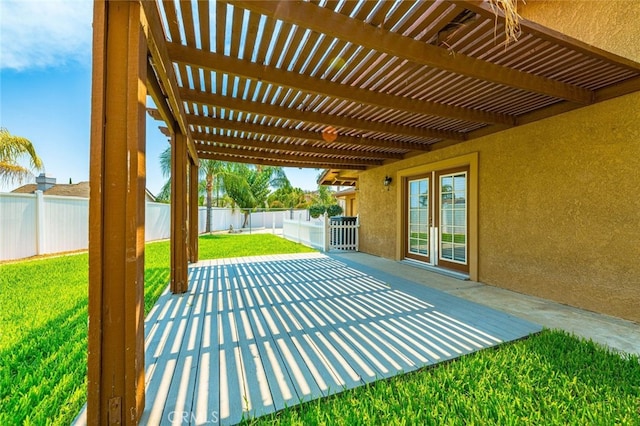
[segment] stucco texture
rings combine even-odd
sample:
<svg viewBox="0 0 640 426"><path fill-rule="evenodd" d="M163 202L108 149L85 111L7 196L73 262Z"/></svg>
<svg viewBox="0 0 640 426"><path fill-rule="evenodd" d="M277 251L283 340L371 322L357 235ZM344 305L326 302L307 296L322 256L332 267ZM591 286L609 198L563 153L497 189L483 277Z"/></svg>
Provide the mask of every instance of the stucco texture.
<svg viewBox="0 0 640 426"><path fill-rule="evenodd" d="M640 91L533 123L363 172L359 178L358 200L361 222L361 251L397 260L399 205L397 173L402 170L475 152L479 155L478 182L478 278L481 282L640 322L640 122ZM578 2L577 11L558 17L558 8L572 10L573 2L531 2L540 5L527 11L532 19L578 38L588 33L591 38L586 41L634 60L640 60L640 26L631 23L640 22L640 2L589 2ZM382 185L386 174L395 178L389 191ZM627 30L611 28L624 16ZM631 5L632 12L623 15L624 5ZM568 24L579 27L574 31L563 31ZM602 36L593 35L591 31L603 31Z"/></svg>

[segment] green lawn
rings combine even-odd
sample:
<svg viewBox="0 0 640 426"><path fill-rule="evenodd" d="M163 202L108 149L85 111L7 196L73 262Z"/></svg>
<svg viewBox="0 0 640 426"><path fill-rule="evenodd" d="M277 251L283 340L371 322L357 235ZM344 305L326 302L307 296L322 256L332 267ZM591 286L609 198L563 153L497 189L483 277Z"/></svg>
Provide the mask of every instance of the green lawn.
<svg viewBox="0 0 640 426"><path fill-rule="evenodd" d="M0 425L31 424L51 424L68 425L78 413L86 399L86 361L88 289L88 254L74 255L0 265ZM224 234L200 237L200 259L314 251L309 248L269 234L233 235ZM170 259L169 242L146 244L145 257L145 313L149 312L168 284Z"/></svg>
<svg viewBox="0 0 640 426"><path fill-rule="evenodd" d="M621 357L606 350L593 343L576 338L561 331L545 331L530 338L474 353L453 361L344 392L331 397L306 403L269 416L246 421L250 425L276 424L293 425L331 424L336 425L552 425L640 425L640 360L636 357Z"/></svg>
<svg viewBox="0 0 640 426"><path fill-rule="evenodd" d="M611 424L640 425L640 360L636 357L622 357L604 350L596 345L559 332L547 330L528 339L479 352L445 364L342 393L326 399L310 402L261 419L249 420L249 424L495 424ZM84 404L86 387L87 296L87 254L0 265L0 424L69 424ZM200 259L278 253L306 252L313 250L268 234L204 236L200 238ZM145 260L145 312L149 311L168 283L169 243L147 244Z"/></svg>

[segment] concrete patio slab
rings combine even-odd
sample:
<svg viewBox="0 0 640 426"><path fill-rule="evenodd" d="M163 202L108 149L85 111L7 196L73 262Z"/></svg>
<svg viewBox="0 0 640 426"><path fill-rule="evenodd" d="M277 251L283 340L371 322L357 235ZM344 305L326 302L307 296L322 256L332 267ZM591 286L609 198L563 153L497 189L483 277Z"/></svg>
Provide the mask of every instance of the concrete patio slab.
<svg viewBox="0 0 640 426"><path fill-rule="evenodd" d="M404 279L411 283L418 283L476 303L484 305L536 323L550 329L561 329L579 336L593 341L617 351L640 355L640 325L630 321L569 306L548 300L476 282L460 280L420 268L413 263L399 262L362 253L348 252L350 253L332 253L331 257L344 262L353 267L379 276L396 277L391 279Z"/></svg>

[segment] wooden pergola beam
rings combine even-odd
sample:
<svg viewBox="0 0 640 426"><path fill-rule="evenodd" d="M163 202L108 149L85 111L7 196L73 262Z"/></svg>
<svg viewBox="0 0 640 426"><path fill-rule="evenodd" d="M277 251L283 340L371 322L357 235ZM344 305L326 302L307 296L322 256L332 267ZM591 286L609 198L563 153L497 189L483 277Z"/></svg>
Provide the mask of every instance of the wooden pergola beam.
<svg viewBox="0 0 640 426"><path fill-rule="evenodd" d="M147 64L147 87L148 93L152 98L156 106L156 109L148 109L149 114L156 120L162 120L166 125L171 133L175 132L173 126L175 122L172 111L168 104L167 99L161 88L154 70L149 61Z"/></svg>
<svg viewBox="0 0 640 426"><path fill-rule="evenodd" d="M418 139L433 138L444 139L465 140L465 135L459 132L445 131L398 125L387 123L360 119L309 111L304 111L263 103L249 101L227 96L223 96L182 88L180 92L183 100L197 104L231 109L236 111L305 122L325 126L332 126L336 128L356 129L365 132L386 134L390 136L399 135L404 137Z"/></svg>
<svg viewBox="0 0 640 426"><path fill-rule="evenodd" d="M149 50L152 60L152 66L162 85L167 94L166 98L171 111L171 115L176 123L182 134L186 136L185 142L191 158L195 159L197 165L197 154L190 134L190 130L184 118L186 114L182 100L180 98L180 92L173 66L168 54L166 44L166 40L162 26L156 1L150 1L146 0L140 2L147 20L148 26L148 33L147 38Z"/></svg>
<svg viewBox="0 0 640 426"><path fill-rule="evenodd" d="M252 123L233 121L210 117L192 115L188 115L187 118L188 123L193 126L202 126L210 128L224 129L248 132L263 135L302 139L310 141L326 143L321 132L315 132L284 127L269 126ZM333 143L344 145L352 145L355 147L375 147L391 149L403 149L419 151L430 151L430 146L426 143L421 143L394 141L370 138L361 138L343 135L339 135ZM218 105L224 107L226 104Z"/></svg>
<svg viewBox="0 0 640 426"><path fill-rule="evenodd" d="M234 0L228 1L235 6L265 15L272 18L296 25L377 51L408 60L416 64L432 67L473 78L582 104L589 104L593 102L593 92L582 88L543 77L530 74L458 53L452 55L448 50L392 32L380 27L376 27L362 22L356 22L350 17L307 2Z"/></svg>
<svg viewBox="0 0 640 426"><path fill-rule="evenodd" d="M139 2L96 1L94 5L93 26L93 63L92 80L89 227L89 316L87 424L96 425L109 424L136 425L143 413L145 402L144 341L144 296L145 154L145 130L147 63L146 25Z"/></svg>
<svg viewBox="0 0 640 426"><path fill-rule="evenodd" d="M189 166L189 221L189 231L188 235L189 244L189 248L188 252L189 256L189 262L192 263L198 262L199 254L198 246L199 226L199 193L198 189L199 181L199 168L190 157Z"/></svg>
<svg viewBox="0 0 640 426"><path fill-rule="evenodd" d="M172 135L171 142L171 224L171 258L170 289L173 294L185 293L188 289L188 235L187 196L188 192L187 181L187 154L185 136L179 130Z"/></svg>
<svg viewBox="0 0 640 426"><path fill-rule="evenodd" d="M383 164L383 160L355 158L328 158L309 155L305 152L288 151L274 152L261 149L246 148L241 145L243 139L237 138L223 138L233 140L233 143L220 143L212 144L196 142L196 148L200 155L207 152L241 156L245 156L268 159L280 159L292 161L292 162L308 160L318 162L329 163L333 165L346 165L378 166Z"/></svg>
<svg viewBox="0 0 640 426"><path fill-rule="evenodd" d="M172 60L183 64L205 69L244 77L318 95L326 96L381 108L388 108L425 116L436 116L460 120L486 123L503 124L514 124L515 117L504 114L487 112L475 109L452 106L439 103L401 97L350 86L279 69L271 66L263 66L247 60L243 60L190 47L175 43L167 43L167 49Z"/></svg>
<svg viewBox="0 0 640 426"><path fill-rule="evenodd" d="M229 162L234 162L250 164L270 166L276 166L302 168L312 168L316 169L327 168L336 168L338 167L353 170L366 170L368 167L361 165L355 165L335 164L325 158L292 160L286 158L282 158L278 160L270 159L266 159L261 156L255 157L250 156L208 152L200 152L200 158Z"/></svg>
<svg viewBox="0 0 640 426"><path fill-rule="evenodd" d="M640 65L636 62L627 58L606 51L576 39L568 37L564 34L549 28L544 27L534 22L525 20L521 20L519 24L523 32L527 33L545 40L568 48L575 51L580 52L590 57L596 56L603 60L623 66L633 71L640 71ZM487 18L495 19L495 12L487 2L479 0L449 0L449 2L469 10ZM500 17L504 20L502 12L498 11Z"/></svg>
<svg viewBox="0 0 640 426"><path fill-rule="evenodd" d="M194 132L192 134L196 143L201 142L211 142L219 144L224 144L235 145L240 147L271 150L277 150L283 152L298 152L303 151L310 154L325 154L335 156L345 156L366 159L400 159L404 158L404 154L375 151L366 151L317 146L311 144L285 143L255 139L251 137L235 137L223 135L215 135L210 133ZM201 149L202 145L196 148Z"/></svg>

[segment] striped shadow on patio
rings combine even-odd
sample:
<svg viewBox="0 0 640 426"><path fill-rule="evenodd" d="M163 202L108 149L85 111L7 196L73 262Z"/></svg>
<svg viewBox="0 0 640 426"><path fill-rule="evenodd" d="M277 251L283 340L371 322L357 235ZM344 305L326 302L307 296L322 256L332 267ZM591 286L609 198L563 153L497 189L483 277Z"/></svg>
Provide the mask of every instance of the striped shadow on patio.
<svg viewBox="0 0 640 426"><path fill-rule="evenodd" d="M421 286L420 299L378 279L322 254L307 254L228 259L201 262L190 267L190 292L183 295L163 294L146 321L146 364L147 396L143 424L197 424L212 423L233 424L248 416L258 416L290 406L463 355L481 349L526 336L540 330L538 326L488 308Z"/></svg>

